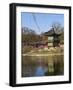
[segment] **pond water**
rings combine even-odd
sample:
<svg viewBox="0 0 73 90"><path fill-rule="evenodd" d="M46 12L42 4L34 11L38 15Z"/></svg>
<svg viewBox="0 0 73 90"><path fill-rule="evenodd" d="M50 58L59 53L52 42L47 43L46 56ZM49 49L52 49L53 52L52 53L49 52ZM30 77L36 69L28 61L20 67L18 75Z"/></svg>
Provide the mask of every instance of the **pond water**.
<svg viewBox="0 0 73 90"><path fill-rule="evenodd" d="M27 77L42 76L53 76L60 75L64 75L64 56L62 55L53 55L49 56L22 56L22 77Z"/></svg>

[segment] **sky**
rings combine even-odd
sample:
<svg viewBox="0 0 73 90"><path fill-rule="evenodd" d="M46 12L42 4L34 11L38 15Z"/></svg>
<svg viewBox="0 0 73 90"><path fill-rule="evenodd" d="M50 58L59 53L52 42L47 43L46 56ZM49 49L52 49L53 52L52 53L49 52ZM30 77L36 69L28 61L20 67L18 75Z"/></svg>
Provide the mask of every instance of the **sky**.
<svg viewBox="0 0 73 90"><path fill-rule="evenodd" d="M59 23L63 26L61 27L64 27L64 15L62 14L58 14L44 13L34 13L22 12L21 15L21 27L27 27L33 30L38 34L48 31L49 31L53 23ZM35 20L36 18L36 22Z"/></svg>

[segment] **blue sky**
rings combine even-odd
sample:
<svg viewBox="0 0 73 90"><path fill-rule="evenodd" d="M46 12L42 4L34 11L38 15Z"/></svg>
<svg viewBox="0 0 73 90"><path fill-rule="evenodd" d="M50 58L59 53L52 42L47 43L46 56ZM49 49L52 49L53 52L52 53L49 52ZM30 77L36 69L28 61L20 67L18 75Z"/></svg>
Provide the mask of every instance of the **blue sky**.
<svg viewBox="0 0 73 90"><path fill-rule="evenodd" d="M45 14L44 13L34 13L34 14L33 13L26 13L26 12L23 12L21 13L21 25L22 27L27 27L34 30L37 33L40 34L41 32L49 31L50 28L53 23L60 23L62 25L62 28L64 26L64 15L63 14L50 14L50 13L45 13ZM39 30L35 22L34 17L36 18L36 21L40 29ZM33 17L33 16L35 16Z"/></svg>

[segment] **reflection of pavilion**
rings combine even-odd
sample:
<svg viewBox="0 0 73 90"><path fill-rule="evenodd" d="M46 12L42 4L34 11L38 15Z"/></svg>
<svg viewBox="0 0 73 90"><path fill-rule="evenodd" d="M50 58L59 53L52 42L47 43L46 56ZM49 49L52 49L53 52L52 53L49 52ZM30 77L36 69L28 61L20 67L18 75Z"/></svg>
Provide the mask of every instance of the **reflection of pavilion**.
<svg viewBox="0 0 73 90"><path fill-rule="evenodd" d="M44 33L44 38L46 38L48 48L49 47L55 47L59 46L60 41L59 38L59 37L61 34L56 32L53 27L50 31Z"/></svg>

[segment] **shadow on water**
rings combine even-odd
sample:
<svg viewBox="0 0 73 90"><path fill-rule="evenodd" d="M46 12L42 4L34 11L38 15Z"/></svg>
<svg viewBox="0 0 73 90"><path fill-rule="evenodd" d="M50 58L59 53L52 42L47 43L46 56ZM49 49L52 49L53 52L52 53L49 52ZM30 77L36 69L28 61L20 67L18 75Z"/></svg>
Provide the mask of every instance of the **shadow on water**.
<svg viewBox="0 0 73 90"><path fill-rule="evenodd" d="M64 73L64 56L62 55L55 55L53 56L26 56L22 57L22 77L26 77L41 76L50 76L63 75Z"/></svg>

